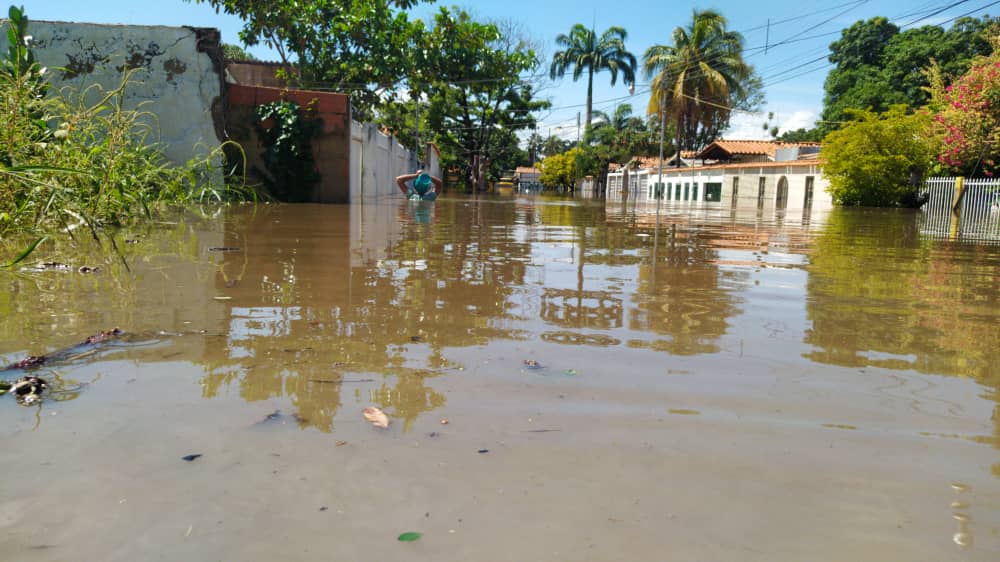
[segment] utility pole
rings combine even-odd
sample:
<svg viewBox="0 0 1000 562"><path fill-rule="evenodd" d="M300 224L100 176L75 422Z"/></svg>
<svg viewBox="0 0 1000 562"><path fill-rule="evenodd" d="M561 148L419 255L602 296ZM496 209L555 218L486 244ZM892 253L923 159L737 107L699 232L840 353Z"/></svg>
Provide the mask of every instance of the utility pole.
<svg viewBox="0 0 1000 562"><path fill-rule="evenodd" d="M581 118L581 114L578 110L577 121L577 145L579 145L580 141L580 134Z"/></svg>
<svg viewBox="0 0 1000 562"><path fill-rule="evenodd" d="M420 160L420 116L419 97L419 93L415 102L415 151L419 166Z"/></svg>

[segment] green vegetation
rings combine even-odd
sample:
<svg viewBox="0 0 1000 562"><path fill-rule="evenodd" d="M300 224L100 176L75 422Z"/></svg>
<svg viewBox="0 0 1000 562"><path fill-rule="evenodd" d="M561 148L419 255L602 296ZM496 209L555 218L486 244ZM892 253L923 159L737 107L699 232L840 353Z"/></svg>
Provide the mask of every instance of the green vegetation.
<svg viewBox="0 0 1000 562"><path fill-rule="evenodd" d="M256 110L258 119L257 133L264 150L262 157L267 173L259 176L267 179L269 193L279 200L286 202L300 202L310 200L314 188L321 178L315 167L311 141L319 135L322 123L313 115L311 108L301 108L295 101L283 100L258 106Z"/></svg>
<svg viewBox="0 0 1000 562"><path fill-rule="evenodd" d="M825 94L821 128L825 133L836 128L838 122L848 120L848 109L863 109L884 113L891 105L904 104L912 108L922 107L930 101L928 78L923 71L935 60L945 77L956 77L968 71L974 57L987 55L991 52L987 31L1000 20L985 16L980 19L966 17L958 19L948 30L932 25L902 31L883 16L857 22L842 32L841 38L830 45L830 61L836 65L827 76L824 87Z"/></svg>
<svg viewBox="0 0 1000 562"><path fill-rule="evenodd" d="M981 175L994 178L1000 171L1000 33L990 38L995 52L990 56L975 58L969 70L950 85L945 87L940 67L934 65L927 74L931 83L929 90L932 97L931 108L936 111L935 124L944 146L937 159L943 169L951 173L968 176Z"/></svg>
<svg viewBox="0 0 1000 562"><path fill-rule="evenodd" d="M421 114L425 116L427 129L434 132L433 138L441 149L443 167L459 168L473 190L484 190L488 179L496 179L522 156L515 133L535 125L534 113L549 106L549 102L537 100L534 86L519 76L536 70L541 61L531 43L516 26L508 23L478 23L467 12L442 9L435 15L434 28L419 34L411 67L407 74L412 99L423 100Z"/></svg>
<svg viewBox="0 0 1000 562"><path fill-rule="evenodd" d="M826 161L822 172L830 181L830 191L836 202L846 205L882 206L913 206L919 204L916 195L925 176L932 172L971 176L993 176L999 172L1000 154L1000 34L995 34L987 40L994 48L993 55L976 57L969 62L969 69L948 85L942 67L934 63L924 72L930 104L915 112L909 112L906 105L895 105L880 113L870 110L848 109L845 114L852 119L825 137L821 155Z"/></svg>
<svg viewBox="0 0 1000 562"><path fill-rule="evenodd" d="M540 163L541 171L539 181L546 187L560 189L572 189L575 181L578 176L576 163L581 153L580 148L573 148L563 153L547 157Z"/></svg>
<svg viewBox="0 0 1000 562"><path fill-rule="evenodd" d="M913 206L916 202L917 191L937 152L938 146L937 138L928 134L932 118L926 111L908 115L906 105L897 105L882 114L854 109L849 112L855 119L827 136L821 154L827 161L822 172L830 181L829 191L837 204L869 206Z"/></svg>
<svg viewBox="0 0 1000 562"><path fill-rule="evenodd" d="M31 52L27 17L22 9L11 6L5 28L10 45L6 58L0 61L0 234L11 232L42 232L83 227L97 237L100 227L121 225L152 213L156 205L228 198L234 193L210 182L214 155L180 168L166 162L157 146L147 141L154 136L152 116L140 109L127 109L125 103L130 72L126 71L119 86L106 92L95 85L81 92L64 91L54 95L46 81L46 70L36 62Z"/></svg>
<svg viewBox="0 0 1000 562"><path fill-rule="evenodd" d="M743 60L743 38L739 33L727 30L727 20L720 14L710 10L694 12L692 22L686 27L677 27L672 34L673 45L653 45L644 54L643 67L646 75L653 78L652 93L647 113L660 116L662 111L675 123L675 146L681 150L694 150L712 141L728 127L732 109L754 109L760 105L760 79L754 74L754 69Z"/></svg>
<svg viewBox="0 0 1000 562"><path fill-rule="evenodd" d="M360 121L373 121L379 110L396 101L397 87L407 75L411 67L411 47L420 27L402 11L428 0L187 0L211 5L216 9L239 17L245 22L239 38L247 47L262 43L277 50L284 64L296 63L300 76L292 84L303 87L318 87L351 93L352 113Z"/></svg>
<svg viewBox="0 0 1000 562"><path fill-rule="evenodd" d="M615 86L620 71L626 84L634 88L637 63L634 55L625 48L627 33L623 28L614 26L609 28L598 37L593 29L588 29L581 24L575 24L568 35L560 34L556 39L556 44L562 49L554 54L550 68L550 75L552 79L563 77L569 68L573 67L573 80L576 81L587 71L586 128L590 128L592 120L593 88L593 79L595 72L608 71L611 75L611 85Z"/></svg>
<svg viewBox="0 0 1000 562"><path fill-rule="evenodd" d="M223 43L222 46L224 57L227 61L257 61L256 57L249 53L241 47L233 44Z"/></svg>

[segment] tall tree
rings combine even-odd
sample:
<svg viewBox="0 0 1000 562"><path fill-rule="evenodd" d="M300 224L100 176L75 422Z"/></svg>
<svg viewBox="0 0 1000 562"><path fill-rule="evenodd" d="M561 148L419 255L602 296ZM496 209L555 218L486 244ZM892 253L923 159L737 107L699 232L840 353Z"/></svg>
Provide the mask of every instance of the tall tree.
<svg viewBox="0 0 1000 562"><path fill-rule="evenodd" d="M984 16L980 18L961 17L947 31L938 25L902 30L882 16L859 22L842 31L840 39L830 45L829 61L836 65L827 76L824 85L825 93L821 129L824 133L837 128L839 123L850 120L849 109L869 109L876 112L885 112L894 104L905 104L912 108L922 107L930 101L927 76L923 71L935 60L946 79L956 77L968 70L974 57L989 55L991 51L986 31L998 23L1000 19Z"/></svg>
<svg viewBox="0 0 1000 562"><path fill-rule="evenodd" d="M353 110L361 120L371 119L376 109L395 98L396 89L408 69L414 28L405 11L418 4L434 0L187 0L212 5L217 10L240 17L244 22L239 38L247 47L262 43L277 50L284 64L298 64L299 80L305 86L321 87L350 92Z"/></svg>
<svg viewBox="0 0 1000 562"><path fill-rule="evenodd" d="M483 190L489 177L499 177L501 167L509 164L517 154L518 142L514 132L535 127L534 112L549 106L549 102L536 100L534 87L519 77L537 68L539 60L527 39L502 33L502 25L478 22L463 10L453 11L443 8L436 14L434 29L418 34L410 80L428 99L428 122L442 151L445 164L461 168L470 187L475 190Z"/></svg>
<svg viewBox="0 0 1000 562"><path fill-rule="evenodd" d="M623 28L615 26L609 28L598 37L593 29L588 29L581 24L575 24L568 35L560 34L556 39L556 43L562 50L555 53L550 68L550 78L562 78L572 66L573 80L576 81L587 71L586 128L590 128L592 118L593 90L593 77L596 72L607 71L611 74L611 85L615 86L619 72L627 85L634 87L637 64L635 56L624 47L627 33Z"/></svg>
<svg viewBox="0 0 1000 562"><path fill-rule="evenodd" d="M741 34L726 29L726 20L718 11L694 11L692 22L686 27L678 27L673 31L673 45L653 45L644 54L643 68L647 76L653 78L648 113L673 119L675 124L675 144L678 149L696 150L701 139L709 140L727 127L732 108L741 104L759 103L760 99L750 95L759 81L750 65L743 60L743 39Z"/></svg>

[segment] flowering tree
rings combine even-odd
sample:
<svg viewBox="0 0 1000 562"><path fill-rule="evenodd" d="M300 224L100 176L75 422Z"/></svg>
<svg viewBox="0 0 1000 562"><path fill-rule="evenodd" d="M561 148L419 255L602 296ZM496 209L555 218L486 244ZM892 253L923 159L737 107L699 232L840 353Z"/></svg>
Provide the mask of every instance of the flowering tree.
<svg viewBox="0 0 1000 562"><path fill-rule="evenodd" d="M943 144L938 160L944 169L960 175L993 177L1000 173L1000 35L993 37L994 55L976 60L968 71L949 86L944 87L940 71L934 66L930 71L932 100L932 108L936 110L935 121L940 131Z"/></svg>

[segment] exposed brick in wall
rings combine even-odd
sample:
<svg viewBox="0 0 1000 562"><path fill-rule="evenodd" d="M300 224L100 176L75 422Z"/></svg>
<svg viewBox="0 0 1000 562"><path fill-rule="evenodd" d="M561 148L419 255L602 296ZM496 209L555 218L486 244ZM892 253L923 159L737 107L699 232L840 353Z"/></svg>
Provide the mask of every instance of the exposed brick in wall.
<svg viewBox="0 0 1000 562"><path fill-rule="evenodd" d="M242 146L248 158L248 169L264 169L261 159L262 148L255 133L256 111L257 106L285 99L295 102L303 107L312 105L316 115L322 122L322 134L312 142L314 159L321 179L310 200L321 203L346 203L350 201L349 173L351 124L349 98L344 94L229 84L227 88L227 128L230 138Z"/></svg>

